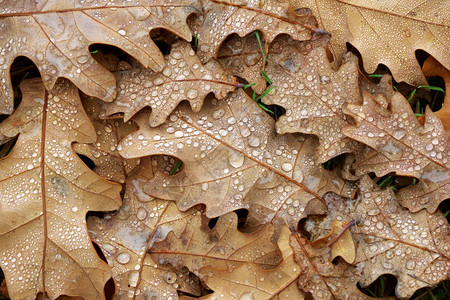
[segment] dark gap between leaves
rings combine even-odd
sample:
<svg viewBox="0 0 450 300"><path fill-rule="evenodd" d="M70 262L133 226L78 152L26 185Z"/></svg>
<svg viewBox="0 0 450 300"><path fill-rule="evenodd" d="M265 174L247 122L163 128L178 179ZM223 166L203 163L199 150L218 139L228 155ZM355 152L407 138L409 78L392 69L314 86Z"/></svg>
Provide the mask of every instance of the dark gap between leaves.
<svg viewBox="0 0 450 300"><path fill-rule="evenodd" d="M89 169L93 170L96 166L94 162L88 157L82 154L76 153L81 160L89 167Z"/></svg>
<svg viewBox="0 0 450 300"><path fill-rule="evenodd" d="M395 289L397 285L397 278L391 274L384 274L380 276L367 287L362 287L360 283L357 284L357 288L363 293L371 297L376 297L380 298L384 297L393 296L395 297Z"/></svg>

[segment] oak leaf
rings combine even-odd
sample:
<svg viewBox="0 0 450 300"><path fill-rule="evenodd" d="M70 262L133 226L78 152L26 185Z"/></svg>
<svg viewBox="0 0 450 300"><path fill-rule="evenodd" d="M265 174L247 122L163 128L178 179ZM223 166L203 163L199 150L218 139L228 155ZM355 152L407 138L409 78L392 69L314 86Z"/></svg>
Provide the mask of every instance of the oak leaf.
<svg viewBox="0 0 450 300"><path fill-rule="evenodd" d="M2 79L0 86L0 113L11 114L13 107L13 94L8 72L13 60L19 56L26 56L37 65L47 89L51 90L59 77L64 77L69 79L86 94L111 102L116 95L114 76L92 58L89 51L89 45L96 43L112 45L122 49L137 59L145 66L160 71L164 64L163 56L156 45L150 38L149 32L155 28L163 28L172 32L189 41L191 40L191 32L185 20L193 12L198 10L188 1L172 2L170 6L166 6L166 1L134 1L117 1L110 3L84 2L78 5L73 2L51 0L44 3L13 1L3 1L0 5L0 29L4 37L0 42L0 75Z"/></svg>
<svg viewBox="0 0 450 300"><path fill-rule="evenodd" d="M224 98L227 94L235 89L235 79L230 73L223 70L218 62L212 59L204 66L188 42L180 41L173 45L170 53L165 58L165 66L162 72L157 72L137 66L129 70L116 73L118 85L118 95L115 101L105 106L105 115L112 115L124 111L124 120L127 121L142 108L150 106L152 111L149 118L150 126L156 126L161 125L182 100L188 100L193 110L197 112L201 109L204 99L209 93L213 92L217 98Z"/></svg>
<svg viewBox="0 0 450 300"><path fill-rule="evenodd" d="M105 102L93 97L82 95L82 102L89 116L97 134L97 140L93 143L74 143L73 148L76 153L84 155L91 159L95 165L93 171L105 179L120 183L124 183L129 172L139 163L139 159L128 160L121 157L118 152L117 147L119 143L124 137L137 129L137 126L131 121L125 122L121 119L101 119L100 115L104 108Z"/></svg>
<svg viewBox="0 0 450 300"><path fill-rule="evenodd" d="M211 299L222 298L241 298L269 299L285 291L286 295L299 295L292 290L292 284L302 269L294 262L293 251L289 244L289 230L283 226L278 243L280 254L275 244L269 241L273 231L273 226L267 224L254 233L242 233L237 230L237 216L233 213L229 213L219 218L214 228L210 229L206 226L201 226L199 218L187 226L182 235L178 238L170 232L164 241L154 244L151 250L151 255L158 261L163 261L177 267L185 266L199 276L214 292L210 297Z"/></svg>
<svg viewBox="0 0 450 300"><path fill-rule="evenodd" d="M446 45L450 37L449 33L448 2L436 0L419 1L401 1L393 2L389 0L376 1L352 0L333 0L317 1L309 0L293 2L293 7L307 7L311 9L313 15L317 17L318 26L331 33L332 37L329 48L334 57L336 67L340 65L346 51L346 43L348 42L358 49L362 56L365 69L367 73L374 73L379 64L384 64L390 69L396 82L404 81L415 86L426 84L426 80L421 71L420 66L415 57L415 50L425 50L443 64L446 68L450 68L450 61Z"/></svg>
<svg viewBox="0 0 450 300"><path fill-rule="evenodd" d="M349 229L356 244L356 257L354 265L362 271L358 280L364 288L383 274L391 274L397 277L398 283L396 289L396 297L405 298L411 296L417 289L435 284L448 278L448 270L450 266L450 241L448 237L450 228L447 222L440 212L430 213L425 210L413 213L399 205L392 189L380 189L368 176L364 176L359 183L358 199L352 200L329 194L324 197L328 207L328 216L320 223L309 227L313 235L327 234L332 223L336 220L348 222L359 220L359 225Z"/></svg>
<svg viewBox="0 0 450 300"><path fill-rule="evenodd" d="M41 292L54 299L63 294L83 297L87 299L103 299L103 286L109 278L109 267L99 259L92 245L86 230L86 214L88 210L103 211L110 211L118 208L121 203L119 185L108 182L94 173L80 160L71 147L72 142L94 142L96 137L95 131L81 104L77 89L67 81L58 82L51 93L46 91L40 78L26 80L20 84L24 99L11 116L0 124L0 131L3 135L12 138L18 135L17 142L11 153L0 161L1 218L0 227L0 265L6 276L10 296L15 299L33 299Z"/></svg>
<svg viewBox="0 0 450 300"><path fill-rule="evenodd" d="M201 213L195 209L184 212L178 210L174 202L156 199L147 195L143 192L143 184L153 176L151 158L143 158L141 163L132 174L128 176L123 204L118 212L101 219L96 217L89 217L88 222L89 232L93 240L99 245L112 269L112 276L116 283L116 297L121 298L148 299L155 296L159 299L171 297L177 299L177 290L199 296L199 282L184 270L177 270L168 265L164 265L153 259L147 252L154 242L162 241L169 232L173 232L176 236L180 236L192 219Z"/></svg>
<svg viewBox="0 0 450 300"><path fill-rule="evenodd" d="M290 135L278 136L273 128L274 120L263 111L255 102L240 89L223 100L207 101L199 113L192 112L187 105L181 105L164 124L155 128L150 127L147 121L148 115L144 112L134 118L140 129L124 139L119 146L121 155L127 158L131 158L157 154L172 155L183 161L184 166L181 172L174 177L159 171L146 185L144 191L150 195L163 199L177 201L179 209L184 210L201 203L206 204L206 216L213 218L234 210L244 208L262 224L278 218L292 225L297 223L301 217L313 212L321 213L323 207L321 196L328 191L335 191L340 194L350 195L353 191L352 184L345 182L318 164L314 150L317 144L313 138Z"/></svg>
<svg viewBox="0 0 450 300"><path fill-rule="evenodd" d="M357 58L349 52L338 71L334 70L328 61L325 48L321 47L314 48L305 54L304 46L300 41L284 40L283 51L278 54L270 54L266 71L273 82L274 89L262 99L265 104L277 104L286 109L286 114L280 117L276 124L278 134L297 132L313 134L319 137L320 144L317 150L320 162L325 162L340 154L354 151L358 146L358 142L343 135L341 131L343 127L351 124L352 119L345 115L341 108L344 103L360 103L360 97L358 87L358 79Z"/></svg>
<svg viewBox="0 0 450 300"><path fill-rule="evenodd" d="M414 212L424 208L433 213L442 201L450 196L450 150L449 133L443 129L442 122L427 108L424 127L419 123L406 99L396 92L389 103L380 95L375 98L368 93L364 93L364 104L360 105L351 104L347 105L348 112L355 117L357 124L343 129L343 133L349 137L358 140L374 149L366 152L355 164L355 172L360 175L373 172L380 177L392 172L402 176L413 176L420 180L420 184L405 188L399 191L399 202Z"/></svg>
<svg viewBox="0 0 450 300"><path fill-rule="evenodd" d="M356 285L361 275L361 269L349 264L338 261L335 265L330 259L330 251L328 247L317 248L313 247L312 243L295 231L295 229L291 229L293 232L290 239L290 244L294 250L294 259L301 267L302 272L298 275L297 282L299 289L307 293L311 293L314 299L369 299L359 290Z"/></svg>
<svg viewBox="0 0 450 300"><path fill-rule="evenodd" d="M249 83L255 83L253 89L260 94L266 89L266 80L260 75L260 70L264 68L264 60L255 34L249 34L244 37L239 37L238 35L234 34L218 49L217 59L224 67L232 70L233 75L244 79ZM262 38L261 43L265 44Z"/></svg>
<svg viewBox="0 0 450 300"><path fill-rule="evenodd" d="M442 65L434 58L431 56L426 59L423 65L422 70L425 76L430 77L437 76L441 77L444 81L446 94L442 106L438 111L434 112L435 114L442 122L445 130L450 130L450 71ZM423 115L418 119L421 124L424 125L425 116Z"/></svg>
<svg viewBox="0 0 450 300"><path fill-rule="evenodd" d="M198 53L204 62L216 56L218 49L228 36L234 33L242 37L254 31L259 30L267 43L271 43L276 36L283 33L291 36L297 40L307 40L311 38L312 33L324 34L324 31L316 27L317 22L310 12L306 11L300 17L290 11L289 0L270 0L262 2L258 0L242 1L237 2L228 0L207 0L203 5L203 15L197 21L192 24L193 30L198 33ZM265 45L266 51L268 45Z"/></svg>

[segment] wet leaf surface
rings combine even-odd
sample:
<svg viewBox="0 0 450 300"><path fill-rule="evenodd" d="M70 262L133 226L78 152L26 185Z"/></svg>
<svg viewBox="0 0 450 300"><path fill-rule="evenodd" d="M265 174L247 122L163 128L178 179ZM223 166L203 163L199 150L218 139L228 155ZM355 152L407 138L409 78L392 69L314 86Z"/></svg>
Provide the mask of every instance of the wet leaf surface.
<svg viewBox="0 0 450 300"><path fill-rule="evenodd" d="M121 0L110 2L85 2L81 5L53 0L40 4L12 1L3 1L0 5L0 28L4 37L0 43L1 55L0 62L0 75L2 79L0 86L0 112L10 114L13 108L13 95L9 75L9 67L17 56L25 56L31 59L37 66L42 75L46 89L52 89L58 77L68 78L86 94L100 98L106 101L112 101L116 94L114 76L92 58L89 47L93 43L106 44L116 46L136 58L145 66L160 71L164 64L163 56L154 42L150 39L149 32L155 28L163 28L175 33L186 40L191 40L190 30L185 21L189 14L197 10L189 1L170 1L172 6L167 6L167 1L140 1L136 3Z"/></svg>
<svg viewBox="0 0 450 300"><path fill-rule="evenodd" d="M348 104L347 108L350 114L355 117L357 125L344 128L343 133L349 137L360 141L375 149L365 153L355 165L357 174L363 174L373 172L380 177L392 172L404 176L413 176L420 180L419 184L399 190L399 201L414 212L424 208L433 213L442 201L449 197L450 171L450 151L449 134L444 129L440 120L427 107L425 120L425 124L421 126L414 114L406 99L399 93L394 94L389 103L380 95L375 98L368 93L364 93L364 101L363 105Z"/></svg>
<svg viewBox="0 0 450 300"><path fill-rule="evenodd" d="M445 46L448 40L449 19L445 12L448 10L448 2L436 0L418 1L400 1L394 2L387 0L378 1L350 0L341 1L335 0L315 1L309 0L307 1L293 1L293 7L308 7L317 18L318 26L331 33L330 50L334 57L336 66L340 65L346 51L346 43L348 42L358 49L362 56L366 73L374 73L379 64L384 64L390 69L396 81L403 81L416 86L427 83L415 56L415 51L420 49L426 51L448 68L450 67L448 51Z"/></svg>
<svg viewBox="0 0 450 300"><path fill-rule="evenodd" d="M193 113L191 109L185 105L176 110L162 126L151 128L146 120L148 116L144 113L135 119L140 129L122 141L120 153L127 158L159 154L172 155L183 161L185 167L179 175L173 176L159 172L146 184L144 191L152 196L176 201L180 210L185 210L197 204L205 203L207 216L213 218L234 210L244 208L249 209L253 217L264 223L276 218L284 219L290 225L296 224L305 214L305 209L310 201L314 211L319 212L323 206L321 195L330 190L349 195L353 186L340 179L332 173L323 169L315 156L314 149L317 144L312 138L290 135L278 136L273 128L274 121L251 99L241 89L225 99L208 101L200 113Z"/></svg>
<svg viewBox="0 0 450 300"><path fill-rule="evenodd" d="M93 142L96 138L95 130L83 108L76 88L67 81L61 81L50 94L46 91L40 78L25 80L21 85L23 99L20 105L11 116L0 124L0 132L7 137L19 136L13 151L0 162L0 186L2 197L0 232L0 265L8 280L9 295L13 298L34 298L38 292L46 292L52 299L63 294L80 296L91 299L103 299L103 286L109 278L109 267L99 259L87 234L85 217L88 210L105 211L117 209L121 203L119 185L108 182L91 171L77 156L70 146L72 142ZM84 286L81 291L79 285Z"/></svg>

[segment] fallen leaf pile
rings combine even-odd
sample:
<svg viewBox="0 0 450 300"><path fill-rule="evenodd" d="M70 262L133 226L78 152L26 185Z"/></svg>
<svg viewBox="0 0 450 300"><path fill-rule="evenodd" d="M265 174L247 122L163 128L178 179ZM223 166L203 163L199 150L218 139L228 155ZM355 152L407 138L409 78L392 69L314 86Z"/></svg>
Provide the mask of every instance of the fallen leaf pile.
<svg viewBox="0 0 450 300"><path fill-rule="evenodd" d="M449 1L430 0L419 3L382 1L206 0L143 0L22 2L0 0L0 113L7 115L0 120L0 267L5 276L1 291L13 299L72 297L86 299L301 299L371 299L365 288L387 273L396 277L395 296L406 299L423 287L433 287L450 278L450 227L441 210L450 196L450 143L448 94L437 114L428 106L419 118L404 95L394 90L393 79L413 85L426 85L426 76L441 76L448 88L450 61ZM42 76L18 81L9 74L20 56L30 59ZM393 75L385 75L376 83L366 75L383 63ZM379 182L395 177L407 183L388 188ZM430 55L421 68L414 51L423 50ZM360 57L346 50L346 42L359 51ZM94 44L108 44L98 52L91 49Z"/></svg>

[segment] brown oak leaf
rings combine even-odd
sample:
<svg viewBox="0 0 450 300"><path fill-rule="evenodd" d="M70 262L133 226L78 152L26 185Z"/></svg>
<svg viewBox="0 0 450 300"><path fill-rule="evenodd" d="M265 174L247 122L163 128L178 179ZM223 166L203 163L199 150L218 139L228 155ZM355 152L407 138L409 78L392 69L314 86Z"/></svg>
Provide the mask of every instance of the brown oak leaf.
<svg viewBox="0 0 450 300"><path fill-rule="evenodd" d="M449 278L448 270L450 266L450 241L448 237L450 228L447 222L440 212L429 213L425 210L413 213L399 205L392 189L380 189L368 176L364 176L359 183L358 199L352 200L330 194L323 197L327 203L329 213L324 220L308 227L314 237L329 233L331 224L336 220L347 222L358 220L359 224L349 229L356 244L356 258L353 266L360 269L361 273L357 281L361 282L363 287L370 284L383 274L391 274L397 277L396 295L400 298L410 297L417 289L438 283ZM327 247L322 248L329 251Z"/></svg>
<svg viewBox="0 0 450 300"><path fill-rule="evenodd" d="M447 13L449 6L448 1L428 0L419 2L415 1L396 1L384 0L376 1L354 0L328 0L316 1L312 0L302 1L292 0L294 8L301 7L307 7L311 9L313 15L317 17L318 26L331 33L331 39L329 48L335 58L335 67L339 66L346 52L346 43L348 42L358 49L362 56L365 70L369 73L373 73L379 64L384 64L390 69L396 82L404 81L415 86L427 84L415 55L415 51L421 49L432 55L446 67L450 69L450 62L447 45L450 37L449 32L449 21Z"/></svg>
<svg viewBox="0 0 450 300"><path fill-rule="evenodd" d="M215 56L219 48L228 36L234 33L242 37L254 31L259 30L267 43L271 43L276 36L283 33L291 36L297 40L307 40L311 38L312 33L324 34L324 31L316 27L317 22L309 11L305 11L303 15L298 16L291 11L289 5L289 0L268 0L262 2L258 0L243 1L219 0L208 0L203 5L203 14L198 21L192 24L193 30L198 33L198 53L204 62ZM268 45L264 45L266 51Z"/></svg>
<svg viewBox="0 0 450 300"><path fill-rule="evenodd" d="M275 218L283 220L292 225L297 223L301 217L313 212L321 213L323 207L321 197L325 192L330 191L348 195L353 191L352 184L342 181L335 174L323 169L316 156L314 150L317 144L313 138L293 135L278 136L274 129L274 120L263 111L255 102L240 89L223 100L207 101L199 113L192 112L187 105L181 105L162 126L153 128L148 125L146 112L138 115L135 119L140 129L124 139L119 146L121 155L128 158L159 154L172 155L185 162L183 170L177 176L157 172L154 178L148 181L144 191L150 195L163 199L177 201L179 209L184 210L201 203L206 204L206 215L211 218L216 217L237 209L245 208L261 223L265 223Z"/></svg>
<svg viewBox="0 0 450 300"><path fill-rule="evenodd" d="M0 124L0 132L7 137L18 137L16 144L11 153L0 161L1 218L0 227L0 264L7 280L9 295L15 299L33 299L41 292L54 299L63 294L83 297L87 299L103 299L103 286L110 276L110 269L97 255L86 231L86 213L91 210L98 211L109 211L117 209L121 203L120 194L120 185L106 181L90 170L78 157L71 147L72 142L90 143L95 141L96 136L95 131L81 104L77 89L67 80L57 83L51 93L46 91L40 78L26 80L20 84L24 99L11 116Z"/></svg>
<svg viewBox="0 0 450 300"><path fill-rule="evenodd" d="M161 125L182 100L188 100L193 110L197 112L201 109L204 99L212 91L218 99L224 98L227 94L235 89L235 78L228 72L223 70L217 60L211 60L204 66L188 42L180 41L173 45L170 53L165 58L166 65L160 73L138 66L128 70L116 73L118 85L118 95L115 101L105 106L105 115L110 115L124 111L124 120L127 121L141 109L147 106L151 107L152 111L149 117L150 126L156 126Z"/></svg>
<svg viewBox="0 0 450 300"><path fill-rule="evenodd" d="M137 129L137 126L131 121L125 122L121 119L113 119L105 120L100 118L100 113L102 112L105 102L93 97L82 95L82 102L95 128L97 135L97 140L93 143L74 143L73 148L75 152L86 156L92 160L95 165L93 171L103 178L120 183L124 183L127 175L139 162L139 159L124 159L118 154L117 147L119 143L124 137Z"/></svg>
<svg viewBox="0 0 450 300"><path fill-rule="evenodd" d="M134 172L127 180L123 206L117 213L102 219L95 217L88 218L88 226L90 235L103 251L108 262L112 269L112 276L117 284L116 298L148 299L155 296L159 299L172 297L177 300L177 290L196 295L200 295L199 283L185 270L177 270L168 265L164 265L150 257L147 252L153 243L164 240L169 232L173 232L176 236L180 236L192 219L201 213L195 209L184 212L179 211L174 202L156 199L147 195L143 192L143 184L153 176L151 158L143 158L141 163Z"/></svg>
<svg viewBox="0 0 450 300"><path fill-rule="evenodd" d="M340 109L344 103L360 103L360 97L358 86L358 72L357 57L349 53L338 71L334 70L328 61L325 48L321 47L313 48L305 55L300 42L284 40L283 51L278 54L270 54L266 71L273 83L274 89L262 99L265 104L277 104L286 109L286 114L280 117L276 124L278 134L297 132L313 134L319 137L320 144L317 150L320 162L325 162L340 154L355 151L358 147L358 142L345 136L341 131L343 127L349 125L352 120Z"/></svg>
<svg viewBox="0 0 450 300"><path fill-rule="evenodd" d="M294 262L293 251L289 244L289 230L283 226L278 243L279 251L274 243L269 241L273 231L273 226L267 224L253 233L242 233L237 230L237 216L233 213L228 213L218 219L217 223L213 229L209 229L206 225L201 226L199 218L187 226L182 235L178 238L170 232L164 241L154 244L151 250L151 255L155 260L165 262L179 268L185 266L199 276L214 292L211 296L215 298L239 298L270 299L284 292L288 295L299 295L292 290L292 284L302 269Z"/></svg>
<svg viewBox="0 0 450 300"><path fill-rule="evenodd" d="M8 72L13 60L19 56L26 56L36 64L40 71L47 89L51 90L59 77L64 77L70 80L86 94L100 98L106 101L112 101L116 94L116 86L114 76L93 59L89 50L89 45L96 43L112 45L122 49L140 61L145 66L161 71L164 64L163 56L156 45L150 38L149 32L155 28L163 28L175 33L186 40L191 41L191 32L186 22L186 18L197 9L192 2L183 0L171 2L170 6L166 6L166 1L160 0L97 2L88 1L79 4L69 1L50 0L40 3L8 0L0 2L0 30L5 37L0 42L0 75L3 80L0 83L0 113L10 114L13 109L13 94Z"/></svg>
<svg viewBox="0 0 450 300"><path fill-rule="evenodd" d="M400 93L395 93L389 104L381 94L375 98L368 93L364 93L364 101L363 105L348 104L347 108L349 113L356 119L357 125L343 128L343 133L348 136L370 146L372 150L366 151L355 164L356 173L361 175L373 172L380 177L392 172L402 176L412 176L420 179L420 184L405 188L399 191L399 202L413 212L425 208L430 212L434 212L442 201L450 196L450 150L449 133L444 130L441 121L427 107L425 123L422 127L414 114L407 100Z"/></svg>

